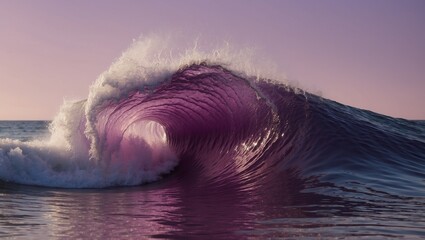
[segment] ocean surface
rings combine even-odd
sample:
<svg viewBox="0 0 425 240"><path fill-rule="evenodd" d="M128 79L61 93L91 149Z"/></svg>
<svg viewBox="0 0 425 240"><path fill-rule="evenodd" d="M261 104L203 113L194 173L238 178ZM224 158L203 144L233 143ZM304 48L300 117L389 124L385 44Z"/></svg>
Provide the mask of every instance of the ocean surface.
<svg viewBox="0 0 425 240"><path fill-rule="evenodd" d="M163 58L145 47L150 41L136 44L126 52L92 85L87 100L64 103L54 121L0 121L0 237L44 239L259 239L401 239L425 239L425 122L394 118L341 104L274 80L231 65L223 59L193 53L173 62Z"/></svg>

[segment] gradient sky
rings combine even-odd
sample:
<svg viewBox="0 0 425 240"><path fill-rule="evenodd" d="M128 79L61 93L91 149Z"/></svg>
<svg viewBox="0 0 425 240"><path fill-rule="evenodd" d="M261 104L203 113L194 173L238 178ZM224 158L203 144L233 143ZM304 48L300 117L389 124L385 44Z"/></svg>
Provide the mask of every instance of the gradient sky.
<svg viewBox="0 0 425 240"><path fill-rule="evenodd" d="M86 98L90 84L136 39L142 34L177 32L206 39L225 40L237 45L256 47L262 56L266 56L280 68L289 78L304 88L339 102L392 116L413 119L425 119L425 0L396 1L384 0L285 1L134 1L126 0L114 1L58 0L46 1L0 0L0 119L52 119L65 99L81 99Z"/></svg>

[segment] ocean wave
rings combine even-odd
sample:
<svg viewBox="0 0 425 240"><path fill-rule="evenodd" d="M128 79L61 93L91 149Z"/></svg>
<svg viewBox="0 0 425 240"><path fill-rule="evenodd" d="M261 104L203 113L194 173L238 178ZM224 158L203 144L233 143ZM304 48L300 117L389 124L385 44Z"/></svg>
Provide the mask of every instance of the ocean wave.
<svg viewBox="0 0 425 240"><path fill-rule="evenodd" d="M27 142L0 138L0 180L26 184L70 188L96 188L135 185L158 180L174 173L182 180L220 187L231 183L245 189L256 188L272 188L284 172L304 177L316 176L321 180L355 191L359 183L363 183L372 189L405 195L424 196L425 123L418 121L397 119L343 105L320 97L290 86L278 78L254 68L243 52L235 52L225 48L205 53L193 48L172 59L164 43L156 39L148 39L135 43L92 85L87 100L65 103L50 126L51 134L50 139Z"/></svg>

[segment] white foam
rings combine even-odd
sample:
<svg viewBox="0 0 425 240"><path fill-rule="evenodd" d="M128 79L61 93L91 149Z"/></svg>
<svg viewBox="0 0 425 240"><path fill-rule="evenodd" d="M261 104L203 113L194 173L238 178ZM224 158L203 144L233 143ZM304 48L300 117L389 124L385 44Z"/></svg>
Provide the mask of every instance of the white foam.
<svg viewBox="0 0 425 240"><path fill-rule="evenodd" d="M142 89L147 86L154 86L169 79L174 72L185 66L205 62L209 64L219 64L243 76L253 76L272 79L285 79L282 75L270 69L271 63L256 63L251 49L235 50L226 44L210 51L203 51L197 41L186 46L175 46L176 41L169 38L161 38L157 36L152 36L135 41L113 64L109 69L100 75L90 88L87 100L78 102L65 102L50 126L51 136L47 141L22 142L8 139L0 139L0 179L20 183L47 186L80 188L87 187L104 187L116 185L133 185L156 180L163 174L171 171L179 161L167 144L165 131L162 126L154 122L137 123L143 125L144 132L140 135L140 125L137 132L129 129L122 139L115 144L118 150L110 152L109 160L102 159L101 139L96 131L97 116L99 111L105 103L118 101L127 96L131 92ZM135 149L120 149L121 140L130 144L140 144L138 152L131 153ZM131 156L127 161L119 161L122 152L126 150L126 157Z"/></svg>

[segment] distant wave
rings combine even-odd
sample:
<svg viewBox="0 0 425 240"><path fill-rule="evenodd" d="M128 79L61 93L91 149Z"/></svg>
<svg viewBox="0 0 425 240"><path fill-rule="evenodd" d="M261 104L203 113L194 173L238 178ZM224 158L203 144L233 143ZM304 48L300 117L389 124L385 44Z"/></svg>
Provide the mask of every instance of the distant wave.
<svg viewBox="0 0 425 240"><path fill-rule="evenodd" d="M90 89L87 100L64 104L51 126L50 140L26 142L8 139L0 139L0 180L25 184L71 188L96 188L113 186L136 185L157 180L170 173L177 167L179 178L192 181L200 181L218 188L227 184L233 184L247 188L272 187L283 172L291 171L301 176L317 176L323 180L347 187L355 187L357 183L366 183L373 188L405 195L424 196L425 162L425 122L393 118L339 104L289 86L253 68L242 55L225 49L206 53L193 49L175 59L165 55L162 41L148 39L136 43L104 73L99 78Z"/></svg>

